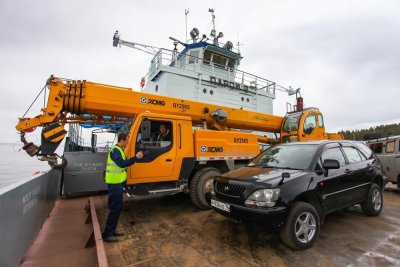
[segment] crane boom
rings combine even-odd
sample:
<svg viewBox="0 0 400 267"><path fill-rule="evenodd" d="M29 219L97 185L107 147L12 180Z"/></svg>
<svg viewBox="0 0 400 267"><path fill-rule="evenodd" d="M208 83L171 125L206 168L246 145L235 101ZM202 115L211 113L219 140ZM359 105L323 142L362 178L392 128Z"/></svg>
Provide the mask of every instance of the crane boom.
<svg viewBox="0 0 400 267"><path fill-rule="evenodd" d="M269 139L263 136L257 136L256 140L269 143L332 139L341 139L340 134L326 134L321 112L315 108L309 108L292 112L283 117L207 103L146 93L135 91L130 88L119 87L86 81L62 80L56 77L51 76L47 82L49 93L47 104L42 110L42 114L32 118L20 118L16 128L21 134L21 140L24 144L23 149L31 156L38 156L40 160L46 160L54 168L63 168L67 165L65 160L58 164L59 156L54 152L66 135L64 124L69 123L85 123L90 122L94 124L109 123L127 123L128 121L147 113L161 117L174 116L191 121L191 126L200 126L204 129L210 129L217 130L211 135L215 136L222 131L228 131L222 136L231 136L234 130L240 130L279 133L280 137L275 139ZM38 126L43 126L41 137L42 141L40 147L26 141L24 133Z"/></svg>
<svg viewBox="0 0 400 267"><path fill-rule="evenodd" d="M147 112L185 116L190 117L194 125L202 125L207 124L207 127L222 130L226 130L231 128L236 129L250 130L268 132L280 132L283 120L283 117L206 103L169 97L134 91L130 88L126 88L84 81L69 81L64 82L57 78L52 76L48 81L49 90L50 90L47 106L43 109L43 114L31 119L20 120L16 128L19 132L30 128L56 122L61 120L66 117L59 115L69 113L75 115L90 114L102 116L104 115L126 117L134 117L140 113ZM78 122L75 117L75 122Z"/></svg>

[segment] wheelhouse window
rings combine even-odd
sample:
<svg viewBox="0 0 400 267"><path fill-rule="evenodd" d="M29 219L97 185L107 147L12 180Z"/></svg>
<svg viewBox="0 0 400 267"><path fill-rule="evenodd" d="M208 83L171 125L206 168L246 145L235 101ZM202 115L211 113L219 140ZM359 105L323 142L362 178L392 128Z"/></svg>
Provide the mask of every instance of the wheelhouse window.
<svg viewBox="0 0 400 267"><path fill-rule="evenodd" d="M189 62L189 64L193 64L198 62L199 55L199 51L197 50L195 51L190 51Z"/></svg>
<svg viewBox="0 0 400 267"><path fill-rule="evenodd" d="M233 69L235 65L235 61L233 58L229 58L225 56L215 53L212 52L208 50L205 50L204 53L203 60L203 64L207 65L211 65L211 63L216 66L220 68L229 68Z"/></svg>

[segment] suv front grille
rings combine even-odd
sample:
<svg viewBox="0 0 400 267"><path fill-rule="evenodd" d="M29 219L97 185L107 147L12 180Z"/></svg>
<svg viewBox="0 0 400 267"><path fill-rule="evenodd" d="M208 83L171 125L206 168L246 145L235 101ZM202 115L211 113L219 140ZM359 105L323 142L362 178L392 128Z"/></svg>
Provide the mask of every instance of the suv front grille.
<svg viewBox="0 0 400 267"><path fill-rule="evenodd" d="M237 185L225 183L217 182L215 184L215 190L216 192L221 194L224 195L236 197L238 198L242 194L246 187L244 186Z"/></svg>

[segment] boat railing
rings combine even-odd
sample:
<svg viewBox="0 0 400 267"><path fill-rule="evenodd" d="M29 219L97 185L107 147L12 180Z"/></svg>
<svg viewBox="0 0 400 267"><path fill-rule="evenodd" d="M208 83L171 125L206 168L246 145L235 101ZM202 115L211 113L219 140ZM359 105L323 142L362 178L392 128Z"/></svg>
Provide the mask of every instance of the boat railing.
<svg viewBox="0 0 400 267"><path fill-rule="evenodd" d="M77 146L82 146L82 148L85 144L85 141L83 137L82 136L81 130L78 124L74 124L72 122L69 126L68 136L71 143L72 143Z"/></svg>
<svg viewBox="0 0 400 267"><path fill-rule="evenodd" d="M275 95L277 84L274 82L264 78L242 71L238 69L220 65L212 62L205 64L201 58L197 58L191 55L176 56L171 50L164 49L160 49L156 54L151 61L151 65L148 73L145 77L152 78L157 75L162 67L167 67L180 69L182 70L191 71L195 73L202 73L203 80L207 80L215 85L219 86L248 91L258 94L259 92L263 92ZM190 57L187 61L186 57Z"/></svg>

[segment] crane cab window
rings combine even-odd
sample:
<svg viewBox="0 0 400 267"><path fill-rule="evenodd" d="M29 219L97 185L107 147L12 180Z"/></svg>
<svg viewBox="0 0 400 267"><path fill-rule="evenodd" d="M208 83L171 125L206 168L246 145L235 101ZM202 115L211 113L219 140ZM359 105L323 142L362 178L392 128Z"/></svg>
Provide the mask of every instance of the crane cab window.
<svg viewBox="0 0 400 267"><path fill-rule="evenodd" d="M153 121L151 125L151 143L153 146L160 147L166 147L171 146L172 142L172 126L171 122L161 121Z"/></svg>
<svg viewBox="0 0 400 267"><path fill-rule="evenodd" d="M153 160L159 156L167 152L172 149L173 143L173 130L171 121L164 121L150 120L151 123L150 138L143 138L139 130L136 140L136 147L135 151L137 152L140 150L142 150L146 156L142 161L149 162Z"/></svg>
<svg viewBox="0 0 400 267"><path fill-rule="evenodd" d="M299 113L295 113L297 114L287 116L284 123L283 130L283 131L288 132L293 131L297 131L298 129L299 119L301 114Z"/></svg>
<svg viewBox="0 0 400 267"><path fill-rule="evenodd" d="M303 128L304 133L308 135L312 133L312 132L316 127L316 118L315 114L309 114L305 120Z"/></svg>
<svg viewBox="0 0 400 267"><path fill-rule="evenodd" d="M324 123L322 114L318 114L317 118L318 120L318 127L322 127L320 128L324 127Z"/></svg>

